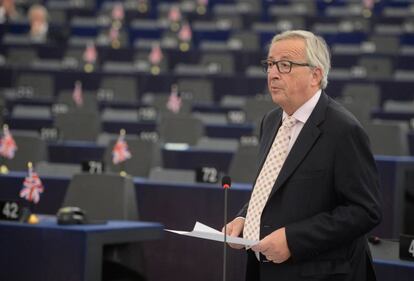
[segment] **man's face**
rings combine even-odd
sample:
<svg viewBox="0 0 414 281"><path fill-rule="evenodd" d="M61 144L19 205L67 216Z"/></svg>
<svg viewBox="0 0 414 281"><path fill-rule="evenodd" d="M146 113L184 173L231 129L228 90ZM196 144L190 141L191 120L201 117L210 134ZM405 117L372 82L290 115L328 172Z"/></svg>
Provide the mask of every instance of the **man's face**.
<svg viewBox="0 0 414 281"><path fill-rule="evenodd" d="M290 73L280 73L275 64L269 68L268 75L268 86L273 102L280 106L289 114L293 113L302 105L315 94L319 86L319 82L314 79L318 79L315 75L313 67L292 65ZM297 63L305 64L307 63L305 47L305 41L301 39L287 39L276 42L271 45L268 56L268 60L275 61L285 60Z"/></svg>

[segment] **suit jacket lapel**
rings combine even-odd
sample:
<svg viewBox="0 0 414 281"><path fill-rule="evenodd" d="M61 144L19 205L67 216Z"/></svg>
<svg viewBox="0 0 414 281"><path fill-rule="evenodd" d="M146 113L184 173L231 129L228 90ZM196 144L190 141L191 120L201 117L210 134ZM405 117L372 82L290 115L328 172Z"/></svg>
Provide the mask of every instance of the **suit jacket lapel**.
<svg viewBox="0 0 414 281"><path fill-rule="evenodd" d="M318 126L324 119L325 115L326 108L328 101L328 96L323 92L314 110L302 129L296 141L288 155L282 168L278 176L274 186L269 197L270 198L280 186L282 186L284 183L295 170L302 161L315 142L318 138L321 132Z"/></svg>
<svg viewBox="0 0 414 281"><path fill-rule="evenodd" d="M274 122L267 122L268 126L265 128L263 128L263 133L269 134L273 137L269 138L262 138L267 140L267 142L265 145L265 149L264 153L261 153L259 161L259 168L256 177L256 179L261 170L266 159L272 144L273 144L275 138L282 121L283 111L279 110Z"/></svg>

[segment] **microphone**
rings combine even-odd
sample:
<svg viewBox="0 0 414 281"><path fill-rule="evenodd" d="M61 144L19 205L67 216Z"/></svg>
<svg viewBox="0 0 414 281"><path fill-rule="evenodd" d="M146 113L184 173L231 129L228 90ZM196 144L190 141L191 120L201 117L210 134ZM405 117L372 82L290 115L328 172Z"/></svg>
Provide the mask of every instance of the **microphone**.
<svg viewBox="0 0 414 281"><path fill-rule="evenodd" d="M223 281L226 281L227 261L227 200L227 194L228 190L231 186L231 178L228 176L223 176L222 179L221 183L224 190L224 233L223 254Z"/></svg>

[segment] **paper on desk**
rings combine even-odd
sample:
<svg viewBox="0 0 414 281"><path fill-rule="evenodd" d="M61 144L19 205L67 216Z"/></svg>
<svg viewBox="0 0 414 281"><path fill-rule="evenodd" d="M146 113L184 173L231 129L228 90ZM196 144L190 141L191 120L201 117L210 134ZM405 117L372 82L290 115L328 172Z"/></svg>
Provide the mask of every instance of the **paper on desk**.
<svg viewBox="0 0 414 281"><path fill-rule="evenodd" d="M224 242L224 237L223 233L199 222L196 222L195 226L191 232L175 230L165 229L167 231L181 235L211 240L222 242ZM226 235L227 243L238 244L250 247L258 243L258 241L254 241L238 237L233 237Z"/></svg>

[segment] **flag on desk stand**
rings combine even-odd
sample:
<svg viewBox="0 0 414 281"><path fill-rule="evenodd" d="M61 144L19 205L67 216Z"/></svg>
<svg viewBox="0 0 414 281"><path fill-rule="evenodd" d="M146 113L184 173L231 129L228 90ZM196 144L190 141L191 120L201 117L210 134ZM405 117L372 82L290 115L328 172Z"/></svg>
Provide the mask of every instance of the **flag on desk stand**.
<svg viewBox="0 0 414 281"><path fill-rule="evenodd" d="M132 157L132 156L129 150L127 142L125 141L125 137L126 133L124 129L121 129L120 134L113 148L112 153L113 159L112 157L113 164L118 164L124 162Z"/></svg>
<svg viewBox="0 0 414 281"><path fill-rule="evenodd" d="M372 10L375 4L375 0L362 0L362 5L363 3L364 8Z"/></svg>
<svg viewBox="0 0 414 281"><path fill-rule="evenodd" d="M23 187L21 191L20 192L20 197L25 199L30 202L32 202L36 204L39 202L40 198L40 194L43 193L44 189L43 185L37 173L33 171L33 166L31 162L29 162L28 165L28 175L25 179L23 183Z"/></svg>
<svg viewBox="0 0 414 281"><path fill-rule="evenodd" d="M170 10L169 11L168 18L171 23L178 23L182 18L181 12L178 6L171 6Z"/></svg>
<svg viewBox="0 0 414 281"><path fill-rule="evenodd" d="M82 82L80 81L76 81L75 84L72 96L72 98L77 107L82 107L83 105L83 97Z"/></svg>
<svg viewBox="0 0 414 281"><path fill-rule="evenodd" d="M125 13L123 4L120 2L116 3L115 3L111 12L111 16L113 21L117 21L122 22L125 16Z"/></svg>
<svg viewBox="0 0 414 281"><path fill-rule="evenodd" d="M8 170L7 166L3 164L3 159L5 158L9 159L13 159L18 148L14 139L11 133L10 132L7 124L3 124L3 135L0 140L0 156L2 156L1 160L0 171L1 174L7 174Z"/></svg>
<svg viewBox="0 0 414 281"><path fill-rule="evenodd" d="M160 65L163 58L163 54L159 43L154 43L156 44L153 44L151 51L148 58L151 65L151 73L154 75L156 75L160 73Z"/></svg>
<svg viewBox="0 0 414 281"><path fill-rule="evenodd" d="M167 109L176 114L181 110L182 104L182 100L180 95L178 91L178 88L176 84L173 84L171 87L171 92L168 101L166 105Z"/></svg>
<svg viewBox="0 0 414 281"><path fill-rule="evenodd" d="M23 183L23 187L20 192L20 197L25 199L30 202L31 202L31 207L33 207L33 204L37 204L40 200L40 194L44 192L44 187L42 183L40 178L36 172L34 172L32 163L30 161L28 164L28 176L26 176ZM28 219L28 223L34 224L38 222L39 220L36 215L32 214L31 214Z"/></svg>
<svg viewBox="0 0 414 281"><path fill-rule="evenodd" d="M14 139L12 135L9 130L8 125L4 124L3 127L3 135L1 139L0 140L0 155L8 159L13 159L18 148Z"/></svg>
<svg viewBox="0 0 414 281"><path fill-rule="evenodd" d="M97 57L98 56L96 48L94 42L89 42L87 45L83 54L83 59L85 63L85 67L84 68L85 72L92 72L94 68L94 64L96 63Z"/></svg>
<svg viewBox="0 0 414 281"><path fill-rule="evenodd" d="M180 50L184 52L189 50L192 37L192 32L190 24L187 22L183 24L179 32L178 33L178 38L180 42L179 46Z"/></svg>

